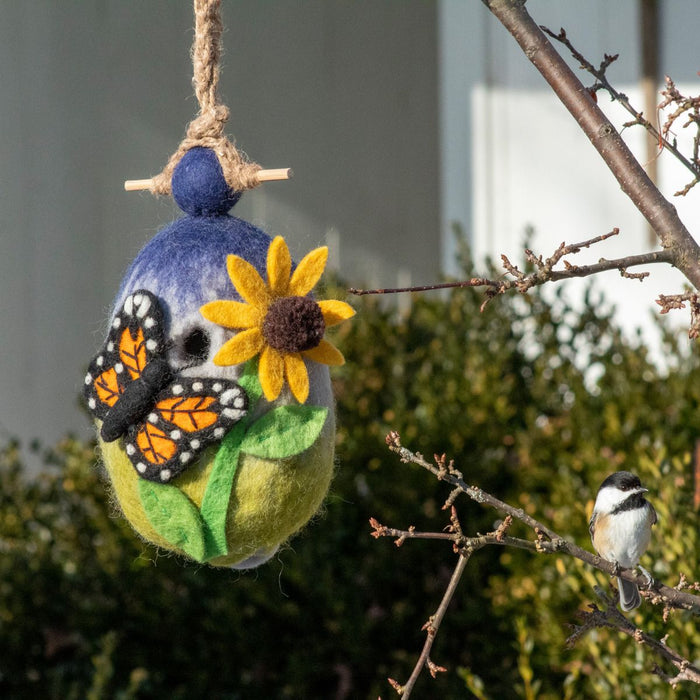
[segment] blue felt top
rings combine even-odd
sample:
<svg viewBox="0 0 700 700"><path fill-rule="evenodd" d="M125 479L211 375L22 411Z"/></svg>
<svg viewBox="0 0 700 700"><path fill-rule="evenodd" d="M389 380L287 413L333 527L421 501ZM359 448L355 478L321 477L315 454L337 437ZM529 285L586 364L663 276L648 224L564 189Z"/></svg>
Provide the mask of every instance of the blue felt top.
<svg viewBox="0 0 700 700"><path fill-rule="evenodd" d="M192 216L215 216L227 214L241 196L241 192L235 192L227 184L217 155L210 148L195 147L188 150L181 158L174 170L171 180L172 196L180 208L186 213Z"/></svg>
<svg viewBox="0 0 700 700"><path fill-rule="evenodd" d="M214 217L183 217L162 230L144 246L126 272L115 300L115 309L120 308L127 295L138 289L147 289L166 302L166 324L171 317L216 299L241 300L228 275L225 260L230 253L248 260L266 280L266 257L271 238L261 230L241 219L226 215Z"/></svg>

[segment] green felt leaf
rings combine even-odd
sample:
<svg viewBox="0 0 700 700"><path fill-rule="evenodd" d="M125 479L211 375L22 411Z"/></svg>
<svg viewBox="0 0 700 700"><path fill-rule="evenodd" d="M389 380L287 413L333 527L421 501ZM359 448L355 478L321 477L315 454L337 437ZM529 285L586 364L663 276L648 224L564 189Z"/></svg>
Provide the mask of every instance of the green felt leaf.
<svg viewBox="0 0 700 700"><path fill-rule="evenodd" d="M156 531L175 547L184 551L194 560L202 562L205 554L204 533L205 527L197 507L184 493L174 486L166 484L159 484L143 479L138 479L138 491L146 515Z"/></svg>
<svg viewBox="0 0 700 700"><path fill-rule="evenodd" d="M226 531L226 522L229 502L234 478L238 464L241 444L247 427L245 419L236 425L224 438L218 451L207 484L201 507L201 516L206 524L205 537L205 560L227 554Z"/></svg>
<svg viewBox="0 0 700 700"><path fill-rule="evenodd" d="M279 406L264 415L249 428L243 439L240 450L253 456L271 459L283 459L300 453L312 446L321 432L328 412L326 407L300 405Z"/></svg>

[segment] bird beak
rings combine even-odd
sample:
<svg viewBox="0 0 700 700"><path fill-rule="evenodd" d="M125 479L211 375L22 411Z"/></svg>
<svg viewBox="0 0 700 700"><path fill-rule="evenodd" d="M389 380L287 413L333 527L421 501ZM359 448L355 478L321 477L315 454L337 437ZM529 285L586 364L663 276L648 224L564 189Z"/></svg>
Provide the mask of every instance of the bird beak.
<svg viewBox="0 0 700 700"><path fill-rule="evenodd" d="M640 490L642 493L646 493L650 490L649 489L642 487L641 486Z"/></svg>

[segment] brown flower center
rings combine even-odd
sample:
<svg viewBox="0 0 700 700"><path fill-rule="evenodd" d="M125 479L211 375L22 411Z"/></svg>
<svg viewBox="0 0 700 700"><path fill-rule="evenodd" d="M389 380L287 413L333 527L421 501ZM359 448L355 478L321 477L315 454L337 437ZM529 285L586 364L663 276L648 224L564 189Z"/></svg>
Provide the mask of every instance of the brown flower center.
<svg viewBox="0 0 700 700"><path fill-rule="evenodd" d="M291 296L278 299L271 304L266 314L262 327L262 333L268 345L279 351L287 353L296 353L317 347L322 340L325 330L325 324L321 310L317 303L308 297Z"/></svg>

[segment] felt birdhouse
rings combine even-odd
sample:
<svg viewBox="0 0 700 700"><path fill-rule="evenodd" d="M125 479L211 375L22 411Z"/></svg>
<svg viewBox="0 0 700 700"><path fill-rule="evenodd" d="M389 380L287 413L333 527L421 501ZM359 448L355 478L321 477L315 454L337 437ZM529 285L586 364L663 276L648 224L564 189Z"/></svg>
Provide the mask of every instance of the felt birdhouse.
<svg viewBox="0 0 700 700"><path fill-rule="evenodd" d="M150 239L128 269L116 297L103 347L89 364L83 394L95 420L103 463L123 514L143 539L202 563L248 569L264 562L315 514L325 497L333 471L335 422L328 366L343 364L343 356L326 337L326 330L355 314L350 306L338 300L317 301L311 292L325 269L327 248L313 250L295 264L282 237L275 238L229 213L244 191L267 180L288 178L290 170L263 170L243 157L222 130L230 112L217 98L222 27L219 0L194 0L195 38L192 50L195 92L201 109L180 145L160 174L148 180L125 182L126 189L149 189L155 194L171 194L185 215Z"/></svg>
<svg viewBox="0 0 700 700"><path fill-rule="evenodd" d="M228 212L240 196L227 183L215 151L194 146L181 157L172 174L172 196L186 215L160 231L139 253L125 275L115 301L104 346L89 365L83 393L96 422L103 460L122 513L145 540L196 560L218 566L252 567L264 562L319 510L333 474L335 428L329 366L343 364L343 356L326 337L326 330L353 315L352 307L339 300L317 301L311 292L325 268L327 248L314 249L295 265L283 238L274 238Z"/></svg>

